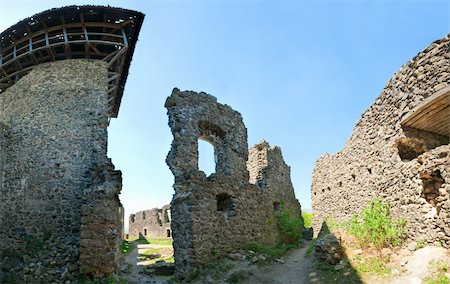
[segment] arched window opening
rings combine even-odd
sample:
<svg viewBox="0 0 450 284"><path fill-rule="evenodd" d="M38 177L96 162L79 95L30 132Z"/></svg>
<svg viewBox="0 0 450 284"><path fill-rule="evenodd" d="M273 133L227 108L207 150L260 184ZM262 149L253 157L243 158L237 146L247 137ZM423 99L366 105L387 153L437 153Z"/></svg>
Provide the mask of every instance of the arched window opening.
<svg viewBox="0 0 450 284"><path fill-rule="evenodd" d="M167 223L171 222L171 211L172 210L168 209L165 211L164 218L166 220L163 220Z"/></svg>
<svg viewBox="0 0 450 284"><path fill-rule="evenodd" d="M147 229L145 227L144 232L144 236L147 236Z"/></svg>
<svg viewBox="0 0 450 284"><path fill-rule="evenodd" d="M200 171L202 171L208 176L213 173L215 173L216 164L217 162L217 158L214 147L212 144L207 141L200 139L198 139L198 151L199 155L198 160L198 166Z"/></svg>
<svg viewBox="0 0 450 284"><path fill-rule="evenodd" d="M167 237L170 238L171 236L171 230L169 229L167 229Z"/></svg>

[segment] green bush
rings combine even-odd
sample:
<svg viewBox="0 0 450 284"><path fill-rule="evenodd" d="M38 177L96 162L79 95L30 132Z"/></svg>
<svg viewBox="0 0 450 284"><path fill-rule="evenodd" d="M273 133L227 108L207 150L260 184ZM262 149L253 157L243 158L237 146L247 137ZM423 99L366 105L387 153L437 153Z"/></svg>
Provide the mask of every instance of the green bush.
<svg viewBox="0 0 450 284"><path fill-rule="evenodd" d="M360 215L354 214L351 220L348 224L348 231L363 243L371 242L378 249L391 245L395 246L400 244L406 232L406 221L402 219L394 221L391 219L390 212L390 206L387 202L382 202L378 197L362 211Z"/></svg>
<svg viewBox="0 0 450 284"><path fill-rule="evenodd" d="M293 215L289 209L283 208L279 213L277 217L278 219L278 226L281 232L283 243L288 244L292 244L300 242L302 230L304 225L301 219Z"/></svg>
<svg viewBox="0 0 450 284"><path fill-rule="evenodd" d="M309 213L302 211L302 217L304 221L304 227L306 228L310 228L312 227L313 213Z"/></svg>

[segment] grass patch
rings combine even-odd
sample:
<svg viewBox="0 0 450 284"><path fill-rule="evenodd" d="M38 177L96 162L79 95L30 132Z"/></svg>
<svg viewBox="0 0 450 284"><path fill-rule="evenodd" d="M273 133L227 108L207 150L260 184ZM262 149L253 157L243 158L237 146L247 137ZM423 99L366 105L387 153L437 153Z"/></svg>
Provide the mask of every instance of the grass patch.
<svg viewBox="0 0 450 284"><path fill-rule="evenodd" d="M426 244L427 244L425 240L419 240L418 242L417 240L416 247L418 249L420 249L426 246Z"/></svg>
<svg viewBox="0 0 450 284"><path fill-rule="evenodd" d="M139 254L146 256L150 256L155 254L159 252L159 249L157 248L150 248L141 253Z"/></svg>
<svg viewBox="0 0 450 284"><path fill-rule="evenodd" d="M298 244L281 244L274 247L266 247L258 243L254 243L250 245L249 249L251 250L262 254L266 254L269 258L270 260L274 260L279 258L285 255L289 250L293 249L298 248Z"/></svg>
<svg viewBox="0 0 450 284"><path fill-rule="evenodd" d="M309 257L314 253L315 249L315 247L317 239L314 239L308 246L307 251L306 249L305 257Z"/></svg>
<svg viewBox="0 0 450 284"><path fill-rule="evenodd" d="M147 239L143 238L139 239L140 238L130 238L125 240L127 241L134 244L147 244L149 243Z"/></svg>
<svg viewBox="0 0 450 284"><path fill-rule="evenodd" d="M436 277L428 278L427 277L424 281L424 284L450 284L450 278L444 275Z"/></svg>
<svg viewBox="0 0 450 284"><path fill-rule="evenodd" d="M390 246L390 245L395 246L401 244L406 232L406 221L402 219L392 221L390 214L390 205L379 198L376 198L359 215L355 213L349 223L348 221L347 228L348 232L356 237L360 241L362 245L367 245L367 243L371 243L378 249Z"/></svg>
<svg viewBox="0 0 450 284"><path fill-rule="evenodd" d="M78 279L78 283L81 284L132 284L132 283L126 280L119 277L116 277L110 276L105 278L93 280L82 278Z"/></svg>
<svg viewBox="0 0 450 284"><path fill-rule="evenodd" d="M163 252L163 248L150 248L139 254L139 259L144 260L148 263L146 264L151 264L162 261L170 263L174 263L174 256L170 254L169 256L168 254Z"/></svg>
<svg viewBox="0 0 450 284"><path fill-rule="evenodd" d="M302 217L304 221L304 227L306 228L310 228L312 227L313 213L309 213L302 211Z"/></svg>
<svg viewBox="0 0 450 284"><path fill-rule="evenodd" d="M240 271L233 272L227 279L227 283L233 284L242 282L242 281L246 280L249 276L249 272L245 270L238 270Z"/></svg>
<svg viewBox="0 0 450 284"><path fill-rule="evenodd" d="M450 279L446 274L449 270L449 264L444 261L431 261L429 264L429 268L431 272L431 275L426 277L427 278L423 279L425 284L450 284Z"/></svg>
<svg viewBox="0 0 450 284"><path fill-rule="evenodd" d="M171 246L173 242L171 239L147 239L147 241L149 244L166 245Z"/></svg>
<svg viewBox="0 0 450 284"><path fill-rule="evenodd" d="M386 267L387 260L381 258L373 257L366 257L359 256L355 257L355 269L356 269L358 273L363 274L363 273L373 275L385 275L390 273L390 270Z"/></svg>

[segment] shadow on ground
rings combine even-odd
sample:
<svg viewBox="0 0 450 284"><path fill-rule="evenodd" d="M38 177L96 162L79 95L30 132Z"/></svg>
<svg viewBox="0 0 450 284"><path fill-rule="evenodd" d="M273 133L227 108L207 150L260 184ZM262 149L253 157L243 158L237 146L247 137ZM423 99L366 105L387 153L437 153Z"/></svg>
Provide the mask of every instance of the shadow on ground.
<svg viewBox="0 0 450 284"><path fill-rule="evenodd" d="M327 283L364 283L361 277L357 271L352 265L350 261L348 256L345 251L345 248L341 247L341 261L333 265L319 259L313 251L308 257L308 253L305 257L305 261L309 260L312 261L312 270L309 274L309 283L320 283L318 284ZM332 236L339 241L339 236L336 236L329 228L329 226L325 220L322 224L321 229L316 240L312 241L311 246L315 246L317 241L322 238L326 236ZM310 248L309 251L313 250L313 248Z"/></svg>

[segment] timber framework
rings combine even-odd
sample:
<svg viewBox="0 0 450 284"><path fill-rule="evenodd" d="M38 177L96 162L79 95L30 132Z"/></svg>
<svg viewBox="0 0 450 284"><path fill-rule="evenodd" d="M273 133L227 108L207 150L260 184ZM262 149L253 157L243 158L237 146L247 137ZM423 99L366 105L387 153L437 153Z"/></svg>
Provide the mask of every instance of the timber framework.
<svg viewBox="0 0 450 284"><path fill-rule="evenodd" d="M93 59L107 62L108 72L108 92L111 117L117 117L132 56L142 22L144 17L142 13L130 10L98 6L70 6L62 8L48 10L23 20L0 34L0 94L4 91L27 73L35 66L42 63L70 59Z"/></svg>

